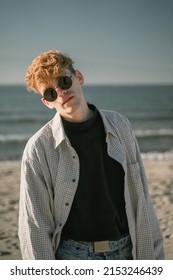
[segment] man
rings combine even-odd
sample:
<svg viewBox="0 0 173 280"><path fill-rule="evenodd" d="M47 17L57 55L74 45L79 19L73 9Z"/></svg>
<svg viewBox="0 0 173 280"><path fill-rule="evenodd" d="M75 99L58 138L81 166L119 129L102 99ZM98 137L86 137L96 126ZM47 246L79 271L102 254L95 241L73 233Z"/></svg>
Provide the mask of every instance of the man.
<svg viewBox="0 0 173 280"><path fill-rule="evenodd" d="M23 259L113 259L164 259L164 254L162 245L163 239L148 191L144 170L138 146L129 122L125 117L115 112L99 110L93 105L87 103L83 93L82 87L84 80L82 73L78 70L74 70L71 58L58 51L54 50L43 53L34 60L28 69L26 76L26 82L28 89L36 92L41 95L42 102L50 109L56 109L57 113L54 118L36 133L27 143L23 156L21 172L21 182L19 224L19 235Z"/></svg>

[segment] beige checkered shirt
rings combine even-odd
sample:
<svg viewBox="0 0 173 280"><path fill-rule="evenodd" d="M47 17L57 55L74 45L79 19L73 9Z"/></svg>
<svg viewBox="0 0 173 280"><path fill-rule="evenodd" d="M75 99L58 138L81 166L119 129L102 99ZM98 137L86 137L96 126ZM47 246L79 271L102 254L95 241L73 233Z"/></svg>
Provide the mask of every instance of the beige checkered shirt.
<svg viewBox="0 0 173 280"><path fill-rule="evenodd" d="M78 184L79 176L79 158L65 134L59 114L57 113L53 119L49 122L29 140L24 151L22 162L21 175L20 203L19 218L19 236L22 255L23 259L55 259L55 253L59 245L62 229L68 217ZM101 110L100 113L102 117L106 133L107 149L109 156L121 163L125 172L125 189L124 193L126 206L126 210L131 238L133 247L132 251L133 259L164 259L163 246L163 240L156 215L148 192L148 188L145 174L138 146L129 121L123 116L115 112Z"/></svg>

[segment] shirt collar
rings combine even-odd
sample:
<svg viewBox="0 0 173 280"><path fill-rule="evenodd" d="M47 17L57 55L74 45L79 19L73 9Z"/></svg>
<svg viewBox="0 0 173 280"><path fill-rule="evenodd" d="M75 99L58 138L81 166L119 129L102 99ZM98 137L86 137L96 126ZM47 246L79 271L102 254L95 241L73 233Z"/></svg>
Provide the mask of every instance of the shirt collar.
<svg viewBox="0 0 173 280"><path fill-rule="evenodd" d="M102 118L105 130L107 137L110 133L111 134L115 137L117 137L116 128L116 120L117 122L116 117L114 120L111 118L107 116L110 116L110 111L102 110L98 109L98 111Z"/></svg>
<svg viewBox="0 0 173 280"><path fill-rule="evenodd" d="M54 140L54 148L57 148L63 140L66 140L68 145L70 145L70 143L67 136L66 136L62 121L61 117L58 112L53 119L52 127L52 131ZM107 114L109 114L109 111L105 111L103 110L97 109L102 118L106 134L108 135L111 134L115 137L117 137L116 130L116 120L117 119L113 120L107 117Z"/></svg>
<svg viewBox="0 0 173 280"><path fill-rule="evenodd" d="M56 113L56 114L53 119L52 128L52 132L54 140L54 148L57 148L63 140L67 140L68 142L68 139L65 133L62 122L61 118L59 114L60 113Z"/></svg>

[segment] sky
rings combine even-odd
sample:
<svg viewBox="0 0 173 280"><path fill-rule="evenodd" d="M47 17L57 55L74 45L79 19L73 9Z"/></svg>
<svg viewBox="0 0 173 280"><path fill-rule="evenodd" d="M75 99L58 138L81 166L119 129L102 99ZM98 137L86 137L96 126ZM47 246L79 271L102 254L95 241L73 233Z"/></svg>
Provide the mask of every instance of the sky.
<svg viewBox="0 0 173 280"><path fill-rule="evenodd" d="M85 84L173 84L173 0L53 0L0 0L0 84L24 84L24 79L28 67L34 58L38 56L41 52L52 49L57 49L69 55L75 62L75 68L81 70L85 78Z"/></svg>

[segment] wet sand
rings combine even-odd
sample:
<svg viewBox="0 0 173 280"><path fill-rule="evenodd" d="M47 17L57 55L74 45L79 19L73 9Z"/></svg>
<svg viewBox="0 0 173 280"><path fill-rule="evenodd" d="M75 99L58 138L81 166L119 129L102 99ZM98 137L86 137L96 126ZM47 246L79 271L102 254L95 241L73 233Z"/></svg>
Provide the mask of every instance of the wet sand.
<svg viewBox="0 0 173 280"><path fill-rule="evenodd" d="M21 258L18 237L17 233L18 229L18 208L19 194L20 172L20 162L0 162L0 216L1 220L0 227L0 260L20 260ZM165 160L145 160L144 162L149 185L149 190L152 196L153 201L163 234L164 238L165 255L167 260L173 260L173 161Z"/></svg>

